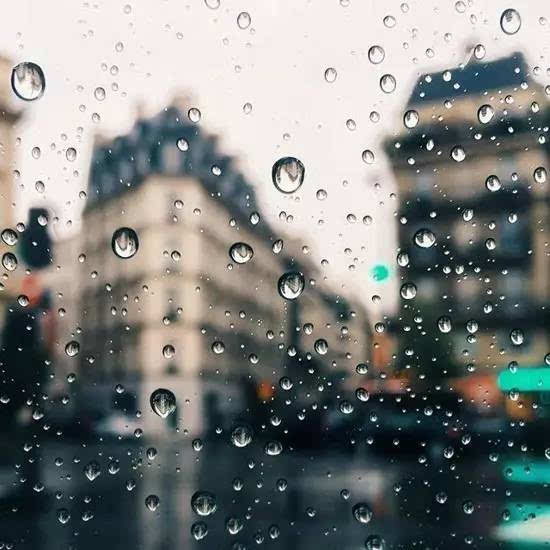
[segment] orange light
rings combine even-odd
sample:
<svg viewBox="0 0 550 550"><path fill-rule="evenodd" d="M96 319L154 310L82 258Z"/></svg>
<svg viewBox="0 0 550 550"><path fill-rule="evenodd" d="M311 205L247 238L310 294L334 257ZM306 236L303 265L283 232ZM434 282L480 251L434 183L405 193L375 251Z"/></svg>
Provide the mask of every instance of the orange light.
<svg viewBox="0 0 550 550"><path fill-rule="evenodd" d="M257 391L258 398L263 401L266 401L273 397L274 392L272 386L269 382L263 381L258 384Z"/></svg>

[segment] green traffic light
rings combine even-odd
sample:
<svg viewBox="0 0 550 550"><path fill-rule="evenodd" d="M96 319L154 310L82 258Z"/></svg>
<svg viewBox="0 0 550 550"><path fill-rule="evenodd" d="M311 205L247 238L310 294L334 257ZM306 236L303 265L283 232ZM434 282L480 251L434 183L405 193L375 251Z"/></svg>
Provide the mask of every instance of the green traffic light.
<svg viewBox="0 0 550 550"><path fill-rule="evenodd" d="M389 278L390 274L390 271L387 265L381 264L376 264L371 270L371 275L374 280L378 282L381 282Z"/></svg>

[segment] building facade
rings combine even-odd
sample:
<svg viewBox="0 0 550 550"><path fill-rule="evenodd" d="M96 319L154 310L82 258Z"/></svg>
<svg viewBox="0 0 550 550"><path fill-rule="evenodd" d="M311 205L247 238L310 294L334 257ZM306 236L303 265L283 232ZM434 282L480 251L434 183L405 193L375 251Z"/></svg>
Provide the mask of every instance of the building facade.
<svg viewBox="0 0 550 550"><path fill-rule="evenodd" d="M417 286L416 298L403 299L398 328L408 313L418 310L437 312L451 321L452 359L457 365L458 385L467 386L480 407L491 406L484 401L485 383L476 383L477 377L496 377L496 373L515 360L520 366L541 365L550 345L548 329L550 288L548 252L549 212L547 170L548 95L533 79L521 54L516 53L509 57L487 62L473 58L468 64L438 73L423 75L415 85L404 115L404 131L386 142L399 192L399 247L402 254L398 262L403 283L412 282ZM422 325L414 322L407 329L421 340ZM415 236L422 240L422 230L430 231L420 247ZM408 360L409 368L415 365L413 353ZM405 338L401 327L397 330Z"/></svg>
<svg viewBox="0 0 550 550"><path fill-rule="evenodd" d="M81 234L71 241L58 244L57 256L64 258L59 272L72 279L77 292L62 307L72 310L60 332L59 361L65 364L64 370L78 372L81 403L103 409L115 407L129 414L142 411L140 423L148 436L177 428L196 434L229 421L246 406L242 390L253 383L259 398L268 402L279 389L279 379L288 372L300 386L302 378L317 382L339 371L353 373L356 364L368 360L368 328L363 307L329 289L310 257L302 252L301 246L269 227L255 203L254 189L232 165L232 159L217 152L216 140L185 120L178 109L171 106L152 119L138 121L130 134L96 147L92 160L87 207L84 211ZM166 421L152 414L148 399L156 388L168 388L176 395L179 410ZM140 246L135 256L123 260L112 250L112 234L121 226L135 230ZM306 288L296 301L286 301L278 293L278 278L287 271L303 273ZM229 256L231 245L243 242L253 248L253 258L241 265ZM77 356L67 357L63 352L63 341L76 340L81 346ZM327 341L328 351L321 357L315 350L315 340ZM123 394L114 391L117 384L124 386ZM299 364L315 365L310 372Z"/></svg>

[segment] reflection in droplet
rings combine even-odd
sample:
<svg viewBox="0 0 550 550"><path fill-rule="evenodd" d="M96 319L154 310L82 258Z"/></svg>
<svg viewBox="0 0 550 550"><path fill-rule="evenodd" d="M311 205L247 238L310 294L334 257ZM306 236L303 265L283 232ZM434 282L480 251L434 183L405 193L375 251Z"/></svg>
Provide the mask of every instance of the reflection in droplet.
<svg viewBox="0 0 550 550"><path fill-rule="evenodd" d="M478 119L480 123L485 124L489 123L492 119L494 115L494 110L492 106L488 104L484 104L479 108L477 113Z"/></svg>
<svg viewBox="0 0 550 550"><path fill-rule="evenodd" d="M303 276L298 272L291 271L284 274L278 279L278 289L280 296L288 300L294 300L298 298L303 291L305 286L305 281Z"/></svg>
<svg viewBox="0 0 550 550"><path fill-rule="evenodd" d="M370 62L374 64L379 64L384 60L385 56L385 51L380 45L374 45L369 48L368 53L368 57Z"/></svg>
<svg viewBox="0 0 550 550"><path fill-rule="evenodd" d="M521 18L519 12L516 10L511 8L503 11L500 20L500 25L504 33L508 35L512 35L517 33L520 29L521 25Z"/></svg>
<svg viewBox="0 0 550 550"><path fill-rule="evenodd" d="M416 245L422 248L429 248L435 244L436 238L433 232L426 228L422 228L417 231L414 236L413 240Z"/></svg>
<svg viewBox="0 0 550 550"><path fill-rule="evenodd" d="M45 77L41 67L34 63L30 62L22 62L13 68L11 76L11 85L14 92L20 99L27 101L32 101L38 99L43 95L45 88Z"/></svg>
<svg viewBox="0 0 550 550"><path fill-rule="evenodd" d="M134 256L137 252L139 248L139 242L137 234L133 229L126 227L120 227L113 234L111 243L113 252L119 257L124 259L128 259Z"/></svg>
<svg viewBox="0 0 550 550"><path fill-rule="evenodd" d="M229 251L229 255L234 262L240 264L246 263L251 260L254 254L252 247L246 243L241 242L237 242L231 246Z"/></svg>
<svg viewBox="0 0 550 550"><path fill-rule="evenodd" d="M191 500L191 506L194 512L200 516L208 516L216 512L217 508L216 498L212 493L205 491L197 491L192 495Z"/></svg>
<svg viewBox="0 0 550 550"><path fill-rule="evenodd" d="M419 115L417 111L415 110L409 110L405 112L403 120L405 127L411 129L417 126L417 125L419 121Z"/></svg>
<svg viewBox="0 0 550 550"><path fill-rule="evenodd" d="M396 88L396 80L394 76L390 74L384 74L380 79L380 87L383 92L388 94L394 92Z"/></svg>
<svg viewBox="0 0 550 550"><path fill-rule="evenodd" d="M450 317L446 316L442 316L438 318L437 324L440 331L440 332L444 333L448 333L451 331L452 327L452 323Z"/></svg>
<svg viewBox="0 0 550 550"><path fill-rule="evenodd" d="M283 157L276 161L272 168L272 180L276 188L281 192L287 194L291 194L298 190L303 183L305 175L305 168L301 161L294 157Z"/></svg>
<svg viewBox="0 0 550 550"><path fill-rule="evenodd" d="M153 391L150 397L150 406L155 413L162 418L166 418L176 410L176 397L169 389L160 388L154 391Z"/></svg>

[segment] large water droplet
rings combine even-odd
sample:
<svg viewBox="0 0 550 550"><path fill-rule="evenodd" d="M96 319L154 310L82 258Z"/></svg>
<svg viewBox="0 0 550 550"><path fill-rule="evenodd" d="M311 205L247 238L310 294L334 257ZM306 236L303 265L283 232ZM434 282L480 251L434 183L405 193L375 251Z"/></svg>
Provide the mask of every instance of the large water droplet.
<svg viewBox="0 0 550 550"><path fill-rule="evenodd" d="M413 283L405 283L401 286L400 293L403 299L407 299L408 300L412 299L416 296L417 292L417 288L415 284Z"/></svg>
<svg viewBox="0 0 550 550"><path fill-rule="evenodd" d="M379 535L374 534L367 537L365 541L365 546L366 550L385 550L386 546L385 540Z"/></svg>
<svg viewBox="0 0 550 550"><path fill-rule="evenodd" d="M284 274L278 279L278 289L280 296L288 300L294 300L298 298L303 291L305 286L305 282L304 278L300 273L291 271Z"/></svg>
<svg viewBox="0 0 550 550"><path fill-rule="evenodd" d="M14 246L17 242L18 240L18 236L16 232L12 229L11 228L7 228L2 231L1 235L2 241L6 244L10 246Z"/></svg>
<svg viewBox="0 0 550 550"><path fill-rule="evenodd" d="M251 246L245 243L241 242L237 242L231 246L229 251L229 255L234 262L240 264L246 263L252 259L254 252Z"/></svg>
<svg viewBox="0 0 550 550"><path fill-rule="evenodd" d="M547 172L545 168L541 166L539 166L534 170L533 175L535 182L541 184L546 182L547 178Z"/></svg>
<svg viewBox="0 0 550 550"><path fill-rule="evenodd" d="M166 418L176 410L176 396L168 389L159 388L152 393L150 397L150 404L153 411L162 418Z"/></svg>
<svg viewBox="0 0 550 550"><path fill-rule="evenodd" d="M160 503L160 500L158 496L154 494L150 494L152 495L148 495L145 499L145 504L147 508L151 511L155 511L158 507Z"/></svg>
<svg viewBox="0 0 550 550"><path fill-rule="evenodd" d="M14 254L10 252L7 252L3 254L2 259L2 266L8 271L13 271L17 268L18 262L17 258Z"/></svg>
<svg viewBox="0 0 550 550"><path fill-rule="evenodd" d="M426 228L422 228L417 231L414 236L414 243L418 246L422 248L429 248L435 244L436 238L433 232Z"/></svg>
<svg viewBox="0 0 550 550"><path fill-rule="evenodd" d="M358 503L353 506L352 511L354 518L359 522L365 524L369 523L371 521L373 513L369 506L365 503Z"/></svg>
<svg viewBox="0 0 550 550"><path fill-rule="evenodd" d="M237 20L237 24L240 29L244 30L248 28L250 26L251 22L251 17L249 13L247 12L242 12L238 14Z"/></svg>
<svg viewBox="0 0 550 550"><path fill-rule="evenodd" d="M522 330L517 328L518 329L513 329L510 333L510 339L512 343L516 346L522 345L524 341L524 334Z"/></svg>
<svg viewBox="0 0 550 550"><path fill-rule="evenodd" d="M32 101L38 99L43 95L45 88L45 77L41 67L34 63L30 62L22 62L13 68L11 78L11 83L14 93L21 99L27 101Z"/></svg>
<svg viewBox="0 0 550 550"><path fill-rule="evenodd" d="M205 522L200 521L192 524L191 529L191 533L194 539L198 541L206 537L208 533L208 528Z"/></svg>
<svg viewBox="0 0 550 550"><path fill-rule="evenodd" d="M499 178L495 175L489 175L486 179L485 184L486 188L491 192L495 192L501 189L501 183Z"/></svg>
<svg viewBox="0 0 550 550"><path fill-rule="evenodd" d="M451 150L451 158L456 162L461 162L466 158L466 154L464 148L459 145L455 145Z"/></svg>
<svg viewBox="0 0 550 550"><path fill-rule="evenodd" d="M411 129L417 126L417 125L419 121L419 115L417 111L415 110L409 110L405 112L403 120L405 127Z"/></svg>
<svg viewBox="0 0 550 550"><path fill-rule="evenodd" d="M276 456L282 453L283 447L281 443L281 442L274 440L267 442L264 447L264 451L266 455L272 456Z"/></svg>
<svg viewBox="0 0 550 550"><path fill-rule="evenodd" d="M94 460L90 462L84 467L84 473L88 479L88 480L93 481L101 474L101 469L99 463Z"/></svg>
<svg viewBox="0 0 550 550"><path fill-rule="evenodd" d="M231 433L231 441L233 445L240 448L245 447L251 443L253 435L253 431L251 427L245 424L241 424L233 429Z"/></svg>
<svg viewBox="0 0 550 550"><path fill-rule="evenodd" d="M483 104L478 110L477 116L480 123L485 124L489 123L492 119L494 115L494 110L492 106L488 104Z"/></svg>
<svg viewBox="0 0 550 550"><path fill-rule="evenodd" d="M113 234L111 243L113 251L117 256L124 259L128 259L134 256L137 252L139 248L139 242L137 234L133 229L126 227L120 227Z"/></svg>
<svg viewBox="0 0 550 550"><path fill-rule="evenodd" d="M375 64L379 64L384 60L385 56L385 51L380 45L374 45L369 48L368 53L368 58L371 63Z"/></svg>
<svg viewBox="0 0 550 550"><path fill-rule="evenodd" d="M442 316L438 318L437 324L440 331L440 332L444 333L448 333L450 332L452 328L452 324L451 319L447 316Z"/></svg>
<svg viewBox="0 0 550 550"><path fill-rule="evenodd" d="M65 352L69 357L73 357L75 356L79 353L80 349L80 344L76 341L73 340L68 342L65 347Z"/></svg>
<svg viewBox="0 0 550 550"><path fill-rule="evenodd" d="M508 35L512 35L517 33L520 29L521 25L521 18L519 12L516 10L511 8L505 10L502 14L500 20L500 25L504 33Z"/></svg>
<svg viewBox="0 0 550 550"><path fill-rule="evenodd" d="M283 193L290 194L298 190L303 183L305 175L305 168L301 161L293 157L283 157L275 162L272 169L272 180L276 188Z"/></svg>
<svg viewBox="0 0 550 550"><path fill-rule="evenodd" d="M396 88L396 80L394 76L390 74L384 74L380 79L380 87L383 92L388 94L394 92Z"/></svg>
<svg viewBox="0 0 550 550"><path fill-rule="evenodd" d="M216 512L217 508L216 498L212 493L205 491L197 491L192 495L191 502L191 506L194 512L200 516L208 516Z"/></svg>

